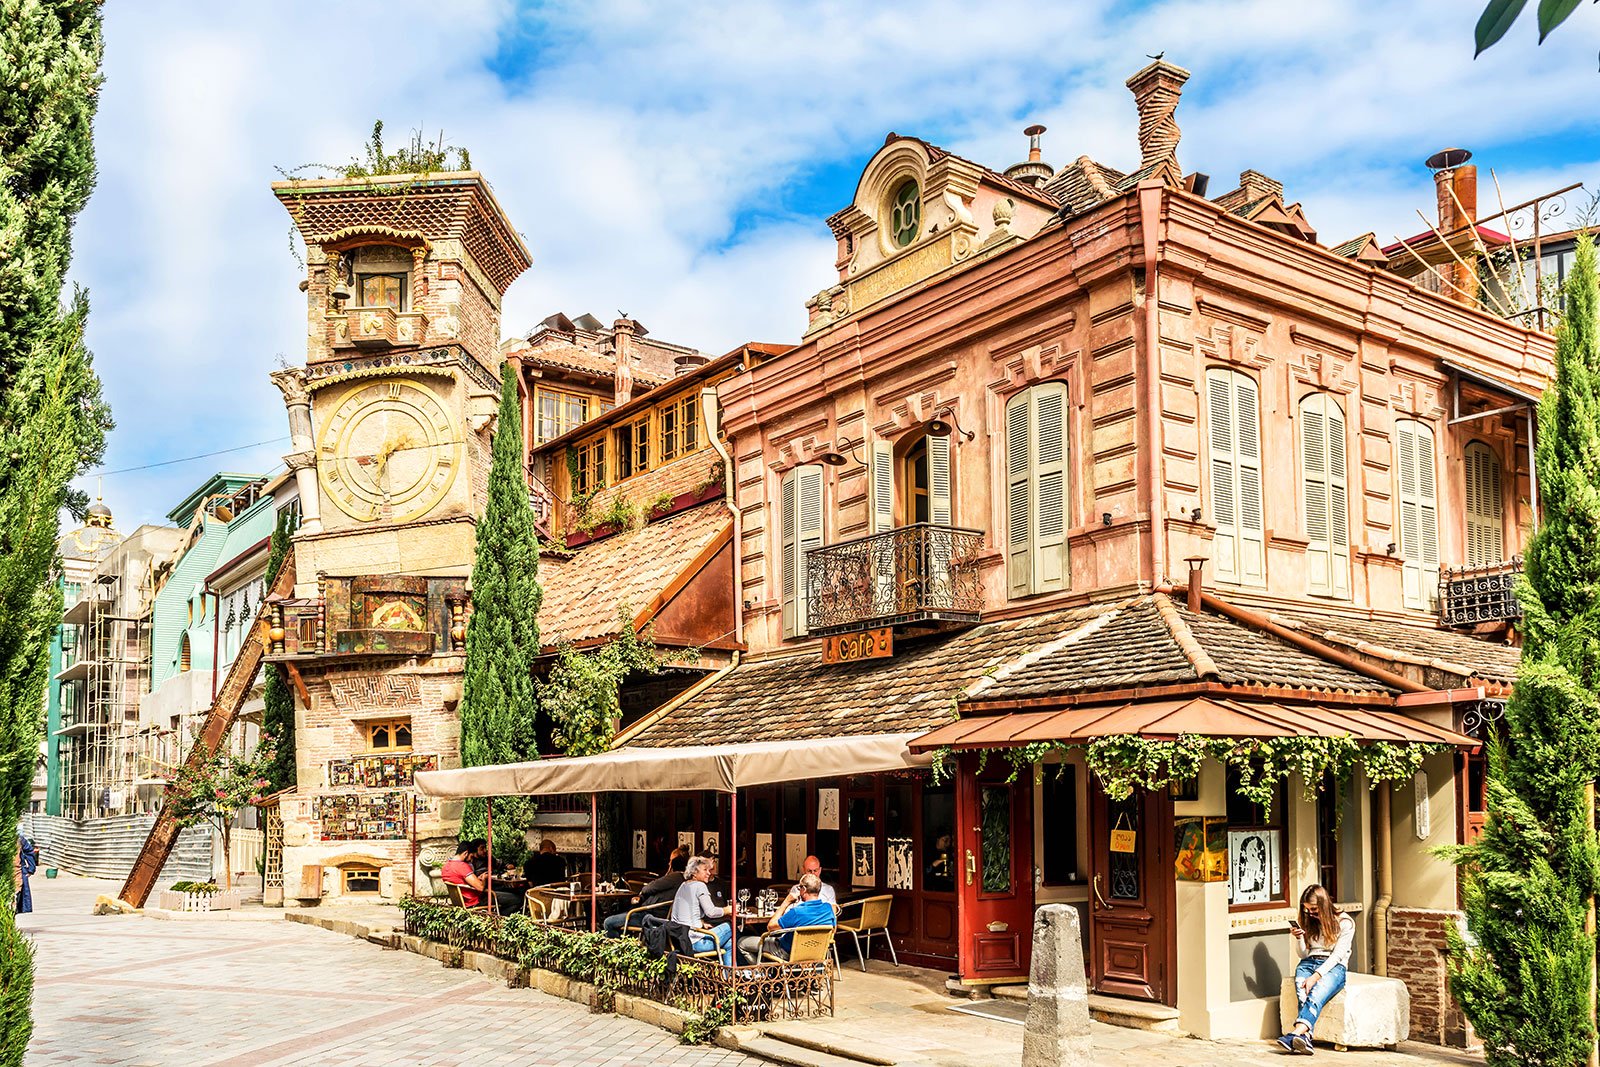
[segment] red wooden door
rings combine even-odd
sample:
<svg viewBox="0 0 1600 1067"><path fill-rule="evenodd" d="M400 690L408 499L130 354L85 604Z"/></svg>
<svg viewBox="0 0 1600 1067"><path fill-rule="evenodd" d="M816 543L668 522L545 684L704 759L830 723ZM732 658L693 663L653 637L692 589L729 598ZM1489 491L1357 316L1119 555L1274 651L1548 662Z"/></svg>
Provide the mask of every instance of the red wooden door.
<svg viewBox="0 0 1600 1067"><path fill-rule="evenodd" d="M1112 801L1095 785L1091 785L1090 975L1093 991L1170 1004L1175 1003L1175 881L1172 866L1172 801L1166 793L1140 790L1125 801ZM1113 849L1112 830L1133 831L1132 852Z"/></svg>
<svg viewBox="0 0 1600 1067"><path fill-rule="evenodd" d="M1000 761L979 774L976 759L968 756L961 761L957 816L959 855L959 965L963 980L1026 979L1029 971L1034 905L1032 867L1032 782L1026 774L1016 783L1005 782L1011 766Z"/></svg>

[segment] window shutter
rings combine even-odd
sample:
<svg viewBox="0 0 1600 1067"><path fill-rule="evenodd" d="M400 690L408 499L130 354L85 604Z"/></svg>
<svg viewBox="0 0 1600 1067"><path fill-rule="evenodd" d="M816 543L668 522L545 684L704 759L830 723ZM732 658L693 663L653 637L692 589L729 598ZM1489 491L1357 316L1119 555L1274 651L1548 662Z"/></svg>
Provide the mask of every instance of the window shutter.
<svg viewBox="0 0 1600 1067"><path fill-rule="evenodd" d="M948 526L952 524L951 447L951 436L940 437L928 435L926 439L929 465L930 515L932 524Z"/></svg>
<svg viewBox="0 0 1600 1067"><path fill-rule="evenodd" d="M1399 532L1403 569L1404 600L1408 607L1427 607L1438 576L1437 506L1432 433L1423 424L1409 420L1400 420L1396 424L1399 477Z"/></svg>
<svg viewBox="0 0 1600 1067"><path fill-rule="evenodd" d="M1028 595L1032 588L1032 527L1029 514L1030 497L1031 397L1026 391L1012 398L1006 406L1007 538L1007 576L1008 594L1013 597Z"/></svg>
<svg viewBox="0 0 1600 1067"><path fill-rule="evenodd" d="M894 526L894 480L893 473L894 463L893 442L875 439L872 444L871 491L871 529L875 533L891 530Z"/></svg>
<svg viewBox="0 0 1600 1067"><path fill-rule="evenodd" d="M796 573L798 577L796 613L796 633L802 634L808 631L809 582L807 575L806 553L823 545L824 537L823 502L823 466L812 464L796 468L797 522Z"/></svg>
<svg viewBox="0 0 1600 1067"><path fill-rule="evenodd" d="M1067 478L1066 389L1060 382L1038 387L1032 391L1035 453L1033 468L1033 593L1063 590L1066 586L1066 500Z"/></svg>
<svg viewBox="0 0 1600 1067"><path fill-rule="evenodd" d="M1234 414L1237 439L1240 570L1240 580L1260 584L1264 579L1265 546L1260 443L1258 384L1244 375L1235 373L1233 377L1235 396Z"/></svg>
<svg viewBox="0 0 1600 1067"><path fill-rule="evenodd" d="M1330 398L1327 407L1328 464L1330 504L1329 508L1331 549L1332 591L1336 596L1348 596L1350 592L1350 546L1348 516L1348 471L1346 451L1346 426L1343 414L1337 403Z"/></svg>
<svg viewBox="0 0 1600 1067"><path fill-rule="evenodd" d="M1465 462L1467 565L1473 567L1482 567L1500 563L1503 558L1503 508L1499 462L1492 450L1480 442L1475 442L1466 449Z"/></svg>
<svg viewBox="0 0 1600 1067"><path fill-rule="evenodd" d="M1238 502L1236 487L1236 465L1234 459L1234 398L1229 371L1211 369L1207 372L1208 440L1211 497L1210 510L1216 530L1214 541L1215 569L1218 576L1237 579L1239 574Z"/></svg>
<svg viewBox="0 0 1600 1067"><path fill-rule="evenodd" d="M780 510L781 542L780 564L781 568L782 631L785 639L796 635L796 599L797 577L796 555L797 545L797 470L790 470L782 478Z"/></svg>
<svg viewBox="0 0 1600 1067"><path fill-rule="evenodd" d="M1349 594L1348 561L1349 557L1345 441L1345 426L1341 410L1330 396L1318 393L1305 398L1300 406L1305 536L1308 541L1308 587L1310 591L1341 595Z"/></svg>

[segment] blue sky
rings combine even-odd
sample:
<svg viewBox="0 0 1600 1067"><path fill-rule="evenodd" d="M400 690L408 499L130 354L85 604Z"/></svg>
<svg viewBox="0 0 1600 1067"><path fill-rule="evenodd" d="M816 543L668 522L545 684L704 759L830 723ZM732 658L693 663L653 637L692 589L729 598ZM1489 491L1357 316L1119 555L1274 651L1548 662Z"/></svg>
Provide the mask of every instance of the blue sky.
<svg viewBox="0 0 1600 1067"><path fill-rule="evenodd" d="M670 4L635 0L534 4L486 0L337 5L297 0L237 5L144 1L106 6L107 78L98 119L99 187L76 228L73 279L91 291L90 341L118 422L104 466L108 472L267 441L223 456L104 476L104 494L124 531L161 516L215 470L270 472L286 447L285 413L266 373L303 357L303 302L288 220L267 189L278 168L355 156L376 117L396 140L418 127L468 147L532 251L535 265L508 294L504 330L519 333L555 310L610 318L625 308L660 337L719 353L744 340L795 341L803 328L805 299L828 284L835 248L822 219L850 201L858 172L890 130L918 135L997 168L1024 156L1023 126L1045 123L1045 159L1062 164L1084 154L1125 169L1137 162L1133 103L1122 82L1156 51L1193 71L1178 111L1183 168L1208 172L1218 193L1248 166L1283 180L1328 244L1372 229L1385 241L1421 228L1414 210L1432 211L1425 156L1449 144L1472 148L1484 177L1482 204L1494 203L1487 168L1494 167L1509 202L1576 180L1600 188L1600 11L1586 4L1541 48L1530 17L1476 63L1471 57L1476 1L1363 2L1248 0L1038 3L772 4L749 0Z"/></svg>

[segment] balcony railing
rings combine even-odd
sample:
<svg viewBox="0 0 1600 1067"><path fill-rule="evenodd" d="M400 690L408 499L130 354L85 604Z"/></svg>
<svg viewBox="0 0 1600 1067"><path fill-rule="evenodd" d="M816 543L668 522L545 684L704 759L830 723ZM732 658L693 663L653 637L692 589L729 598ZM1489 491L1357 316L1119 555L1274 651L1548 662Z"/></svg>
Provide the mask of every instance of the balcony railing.
<svg viewBox="0 0 1600 1067"><path fill-rule="evenodd" d="M1441 619L1446 626L1469 627L1480 623L1519 619L1523 614L1514 594L1515 578L1523 569L1522 560L1519 556L1501 563L1476 567L1446 568L1441 571L1439 606Z"/></svg>
<svg viewBox="0 0 1600 1067"><path fill-rule="evenodd" d="M919 523L811 550L806 555L807 626L810 633L821 635L877 627L927 621L963 624L979 621L982 605L982 590L976 561L982 546L982 532L926 523Z"/></svg>

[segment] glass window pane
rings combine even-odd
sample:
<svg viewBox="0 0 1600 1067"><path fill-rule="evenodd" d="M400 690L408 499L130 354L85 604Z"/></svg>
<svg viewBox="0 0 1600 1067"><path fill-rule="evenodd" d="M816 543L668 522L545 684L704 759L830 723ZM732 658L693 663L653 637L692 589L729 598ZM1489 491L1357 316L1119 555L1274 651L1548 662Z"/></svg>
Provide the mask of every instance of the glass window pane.
<svg viewBox="0 0 1600 1067"><path fill-rule="evenodd" d="M402 279L396 275L365 275L360 278L360 295L361 305L365 307L391 307L397 311L401 309Z"/></svg>
<svg viewBox="0 0 1600 1067"><path fill-rule="evenodd" d="M980 812L981 834L980 843L982 870L982 891L986 893L1007 893L1012 888L1011 815L1011 788L1006 785L980 786Z"/></svg>
<svg viewBox="0 0 1600 1067"><path fill-rule="evenodd" d="M1079 881L1077 847L1078 815L1076 777L1076 767L1068 763L1044 767L1042 786L1042 822L1043 840L1042 873L1044 885L1062 885Z"/></svg>
<svg viewBox="0 0 1600 1067"><path fill-rule="evenodd" d="M1113 899L1135 901L1142 899L1141 849L1144 845L1142 829L1142 805L1140 796L1137 794L1123 801L1113 801L1108 804L1109 826L1118 829L1131 829L1135 834L1135 852L1109 851L1109 896Z"/></svg>
<svg viewBox="0 0 1600 1067"><path fill-rule="evenodd" d="M937 786L925 783L922 793L922 824L924 857L922 886L926 891L951 892L955 887L956 853L954 840L955 826L955 808L953 787L948 784Z"/></svg>

